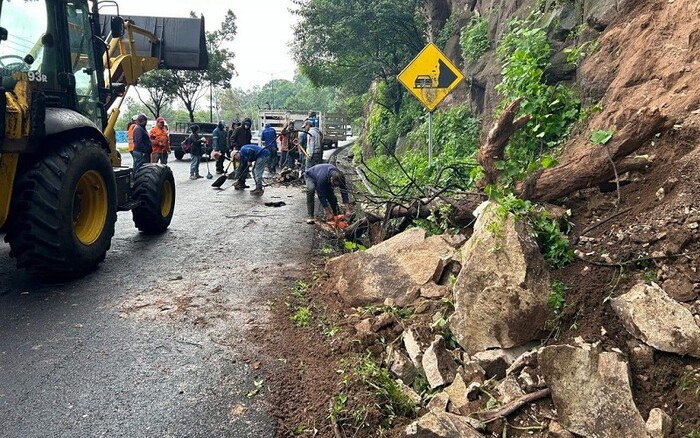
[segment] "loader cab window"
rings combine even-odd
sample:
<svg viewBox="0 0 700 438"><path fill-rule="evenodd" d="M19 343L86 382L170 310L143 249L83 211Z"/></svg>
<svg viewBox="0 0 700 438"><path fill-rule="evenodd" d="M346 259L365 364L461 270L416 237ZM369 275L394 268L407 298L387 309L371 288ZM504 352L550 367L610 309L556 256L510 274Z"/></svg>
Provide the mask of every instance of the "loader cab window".
<svg viewBox="0 0 700 438"><path fill-rule="evenodd" d="M79 111L95 122L98 126L102 126L100 122L101 112L98 107L99 103L98 86L93 52L92 35L86 3L72 2L68 1L66 5L66 9L68 24L71 69L75 78Z"/></svg>
<svg viewBox="0 0 700 438"><path fill-rule="evenodd" d="M27 72L32 81L38 77L40 82L50 81L48 75L46 81L41 81L41 74L46 75L50 73L42 66L48 48L45 46L48 21L47 7L45 1L5 1L0 3L0 25L7 33L7 39L0 42L0 71L3 81L3 86L11 89L14 85L13 73L22 72Z"/></svg>

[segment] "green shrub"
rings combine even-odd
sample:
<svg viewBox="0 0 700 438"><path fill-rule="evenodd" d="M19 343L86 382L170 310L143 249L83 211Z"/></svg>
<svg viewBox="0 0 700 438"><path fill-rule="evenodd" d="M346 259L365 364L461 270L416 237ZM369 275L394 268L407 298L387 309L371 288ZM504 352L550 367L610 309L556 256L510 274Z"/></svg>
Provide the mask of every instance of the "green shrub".
<svg viewBox="0 0 700 438"><path fill-rule="evenodd" d="M497 238L501 232L503 221L508 214L513 214L517 220L527 220L534 233L540 250L546 260L555 268L562 268L573 260L573 254L566 236L555 219L550 218L546 211L537 209L530 201L521 199L509 192L498 199L499 205L495 211L496 219L487 227Z"/></svg>
<svg viewBox="0 0 700 438"><path fill-rule="evenodd" d="M480 121L473 117L466 106L459 106L443 111L434 112L433 133L433 162L431 167L428 161L428 122L424 121L416 130L408 134L407 140L413 146L402 153L397 154L400 166L392 156L393 152L384 148L378 148L376 156L366 161L369 179L385 193L397 192L415 182L414 190L430 185L441 186L453 184L470 189L478 175L472 171L476 166L475 154L479 147ZM450 168L439 174L440 169Z"/></svg>
<svg viewBox="0 0 700 438"><path fill-rule="evenodd" d="M394 379L390 376L388 371L375 362L373 358L369 354L364 356L355 371L360 380L373 392L378 406L382 412L383 416L383 426L389 426L393 424L395 418L400 417L412 418L416 417L417 407L401 390Z"/></svg>
<svg viewBox="0 0 700 438"><path fill-rule="evenodd" d="M488 38L488 21L481 16L473 15L468 23L462 31L460 35L460 46L462 50L462 58L469 61L474 61L480 58L490 47L490 42Z"/></svg>
<svg viewBox="0 0 700 438"><path fill-rule="evenodd" d="M507 185L548 164L554 164L551 156L561 144L568 134L570 126L579 118L580 100L572 89L563 84L551 85L544 82L544 71L548 67L551 48L544 28L537 27L536 20L537 16L524 21L514 20L510 23L511 29L504 37L497 49L497 53L502 62L502 81L495 88L504 97L497 110L498 114L515 99L523 97L520 109L520 114L530 114L533 118L512 136L506 149L506 160L498 165L503 174L503 183ZM548 159L543 165L543 158Z"/></svg>

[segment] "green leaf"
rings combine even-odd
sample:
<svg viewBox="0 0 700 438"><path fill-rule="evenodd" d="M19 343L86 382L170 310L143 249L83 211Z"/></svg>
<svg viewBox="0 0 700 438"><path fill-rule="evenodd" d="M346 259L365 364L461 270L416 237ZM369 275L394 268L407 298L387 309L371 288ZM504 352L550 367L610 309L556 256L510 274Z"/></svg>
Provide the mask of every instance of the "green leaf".
<svg viewBox="0 0 700 438"><path fill-rule="evenodd" d="M556 165L557 163L556 159L550 156L543 156L541 160L541 165L543 169L547 169Z"/></svg>
<svg viewBox="0 0 700 438"><path fill-rule="evenodd" d="M598 130L593 132L590 138L591 142L599 145L603 145L610 141L614 134L614 131L610 130Z"/></svg>

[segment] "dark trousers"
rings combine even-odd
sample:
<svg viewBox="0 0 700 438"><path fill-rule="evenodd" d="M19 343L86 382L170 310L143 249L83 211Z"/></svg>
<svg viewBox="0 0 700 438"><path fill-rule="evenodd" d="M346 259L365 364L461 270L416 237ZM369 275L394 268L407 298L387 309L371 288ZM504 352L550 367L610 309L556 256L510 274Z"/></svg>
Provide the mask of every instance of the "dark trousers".
<svg viewBox="0 0 700 438"><path fill-rule="evenodd" d="M314 182L310 179L306 179L306 194L307 214L309 218L314 218L315 206L316 187ZM334 192L331 193L326 200L328 203L334 215L338 215L338 201L336 196Z"/></svg>
<svg viewBox="0 0 700 438"><path fill-rule="evenodd" d="M224 172L224 168L225 154L222 152L218 159L217 157L216 164L216 170L217 172L222 173Z"/></svg>
<svg viewBox="0 0 700 438"><path fill-rule="evenodd" d="M289 154L288 151L281 151L280 162L280 168L291 167L293 167L288 162L289 158Z"/></svg>
<svg viewBox="0 0 700 438"><path fill-rule="evenodd" d="M268 171L272 173L276 172L278 161L279 161L278 150L276 147L267 147L268 150L270 150L270 156L268 160L267 165Z"/></svg>

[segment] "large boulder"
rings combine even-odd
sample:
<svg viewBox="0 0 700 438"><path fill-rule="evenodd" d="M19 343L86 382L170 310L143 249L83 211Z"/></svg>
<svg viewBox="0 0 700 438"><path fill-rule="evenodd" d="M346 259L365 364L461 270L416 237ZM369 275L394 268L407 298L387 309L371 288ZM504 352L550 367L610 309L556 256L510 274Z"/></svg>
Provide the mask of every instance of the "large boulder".
<svg viewBox="0 0 700 438"><path fill-rule="evenodd" d="M603 352L587 343L580 347L561 345L546 347L540 351L538 359L540 369L551 392L553 401L559 417L559 422L568 430L584 437L613 438L646 437L647 433L645 422L634 404L631 390L627 364L621 354L613 352Z"/></svg>
<svg viewBox="0 0 700 438"><path fill-rule="evenodd" d="M388 297L400 306L408 304L407 300L411 297L411 291L419 287L439 280L445 267L452 260L455 250L447 241L440 236L425 237L425 231L414 227L364 251L355 252L336 257L328 261L326 269L340 296L350 306L360 306L383 303Z"/></svg>
<svg viewBox="0 0 700 438"><path fill-rule="evenodd" d="M626 293L612 300L612 306L628 332L641 341L658 350L696 357L700 358L700 327L696 322L690 310L670 297L661 287L654 283L650 285L642 283L634 286Z"/></svg>
<svg viewBox="0 0 700 438"><path fill-rule="evenodd" d="M515 347L540 337L551 314L547 301L551 287L550 279L546 264L535 241L530 236L524 224L509 214L504 217L497 216L496 205L489 203L483 208L474 226L474 233L461 250L462 268L454 286L455 311L450 320L450 327L461 346L471 355L488 349Z"/></svg>

